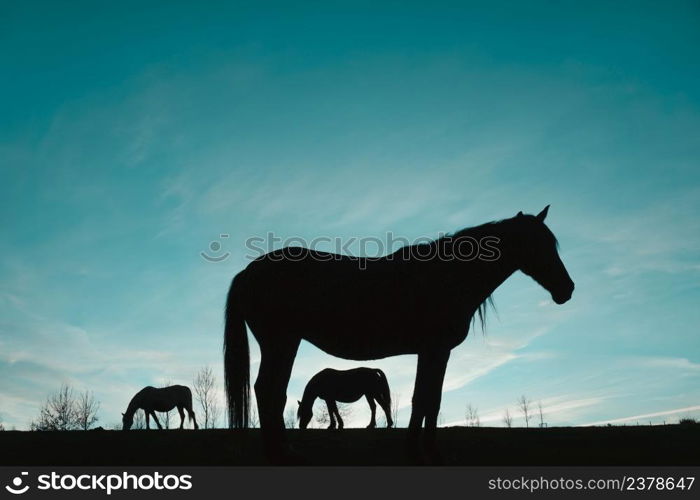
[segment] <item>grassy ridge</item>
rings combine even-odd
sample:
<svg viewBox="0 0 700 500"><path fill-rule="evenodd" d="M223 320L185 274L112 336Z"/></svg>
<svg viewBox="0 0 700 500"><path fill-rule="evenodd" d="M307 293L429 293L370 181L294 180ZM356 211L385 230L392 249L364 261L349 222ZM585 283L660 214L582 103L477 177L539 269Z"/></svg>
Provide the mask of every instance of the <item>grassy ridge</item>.
<svg viewBox="0 0 700 500"><path fill-rule="evenodd" d="M438 437L446 465L700 465L700 426L667 425L663 426L525 429L451 427L439 429ZM32 432L10 431L0 432L1 465L264 465L259 430L232 431L217 429L201 431L186 430L150 431L102 431ZM312 465L406 465L403 452L406 429L346 429L342 431L316 430L288 430L290 443L296 451L306 457Z"/></svg>

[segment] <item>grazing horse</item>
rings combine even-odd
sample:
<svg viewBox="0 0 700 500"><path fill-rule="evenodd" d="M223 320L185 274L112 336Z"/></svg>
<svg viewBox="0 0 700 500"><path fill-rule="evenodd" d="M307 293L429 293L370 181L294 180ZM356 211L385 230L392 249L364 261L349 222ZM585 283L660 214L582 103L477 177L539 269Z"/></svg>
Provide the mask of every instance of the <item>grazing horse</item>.
<svg viewBox="0 0 700 500"><path fill-rule="evenodd" d="M129 430L133 423L133 418L136 411L140 409L144 411L146 419L146 428L150 430L150 417L153 417L159 429L163 429L154 412L167 412L177 407L181 420L179 428L182 430L185 416L183 411L186 410L190 421L194 423L195 430L199 428L192 407L192 393L188 386L174 385L169 387L159 388L148 386L137 392L131 400L125 413L122 414L123 430Z"/></svg>
<svg viewBox="0 0 700 500"><path fill-rule="evenodd" d="M387 422L387 427L393 427L393 421L391 415L391 399L389 387L386 377L383 371L379 369L361 367L343 371L327 368L314 375L307 384L301 401L298 401L299 405L297 416L301 429L306 429L313 415L313 405L317 397L324 400L327 406L330 423L329 429L335 429L337 419L337 427L342 429L344 425L336 404L337 401L348 403L357 402L364 394L371 409L371 420L367 428L376 428L376 407L375 400L382 408L385 414Z"/></svg>
<svg viewBox="0 0 700 500"><path fill-rule="evenodd" d="M405 354L417 354L417 366L408 436L409 451L420 460L439 461L435 439L444 376L451 349L463 342L476 313L483 322L486 304L497 287L518 270L530 276L550 293L554 303L563 304L572 297L574 284L558 254L556 238L544 223L548 206L536 216L519 213L514 217L461 230L428 243L406 246L381 258L351 257L294 247L275 250L256 259L234 277L227 295L224 340L225 383L230 427L247 427L249 410L249 351L246 323L259 344L261 357L255 389L264 447L269 460L275 463L289 463L295 459L286 445L283 415L286 399L286 390L299 344L303 338L332 356L361 361ZM425 426L422 454L419 439L423 422Z"/></svg>

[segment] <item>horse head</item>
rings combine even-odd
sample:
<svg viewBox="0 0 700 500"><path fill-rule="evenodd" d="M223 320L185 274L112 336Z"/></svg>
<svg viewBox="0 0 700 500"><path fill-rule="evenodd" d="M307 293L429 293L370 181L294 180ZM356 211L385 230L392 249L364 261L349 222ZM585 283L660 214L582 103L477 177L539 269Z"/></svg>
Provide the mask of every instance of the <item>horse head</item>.
<svg viewBox="0 0 700 500"><path fill-rule="evenodd" d="M122 413L122 417L123 429L121 430L130 430L130 429L133 424L133 414L129 415Z"/></svg>
<svg viewBox="0 0 700 500"><path fill-rule="evenodd" d="M304 404L298 400L298 405L297 418L299 421L299 429L306 429L313 415L312 405Z"/></svg>
<svg viewBox="0 0 700 500"><path fill-rule="evenodd" d="M526 215L519 211L514 220L519 228L518 232L521 236L516 252L519 254L519 269L524 273L532 278L550 293L553 301L558 304L563 304L571 298L574 288L574 284L558 254L556 238L544 223L549 208L549 204L536 216Z"/></svg>

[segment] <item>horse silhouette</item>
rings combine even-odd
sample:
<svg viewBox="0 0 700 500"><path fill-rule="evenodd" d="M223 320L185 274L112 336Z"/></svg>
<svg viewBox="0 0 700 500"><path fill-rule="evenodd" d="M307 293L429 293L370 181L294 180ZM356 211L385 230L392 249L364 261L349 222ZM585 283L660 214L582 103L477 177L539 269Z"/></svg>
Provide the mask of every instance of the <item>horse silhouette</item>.
<svg viewBox="0 0 700 500"><path fill-rule="evenodd" d="M329 429L335 429L337 420L337 427L342 429L344 424L337 407L336 401L348 403L358 401L364 394L370 407L371 413L371 419L367 428L376 428L376 407L375 400L382 408L385 414L388 428L392 426L390 389L384 372L379 369L362 367L343 371L327 368L314 375L307 384L301 401L297 401L299 405L297 416L301 429L306 429L313 415L313 405L317 397L324 400L327 406L330 422Z"/></svg>
<svg viewBox="0 0 700 500"><path fill-rule="evenodd" d="M176 406L181 418L181 422L179 428L182 430L185 416L183 411L186 410L190 421L194 423L195 430L199 428L196 419L192 406L192 394L189 387L181 385L174 385L162 388L157 388L150 386L144 388L135 394L131 400L125 413L122 413L123 430L129 430L133 423L134 413L140 409L144 411L146 419L146 428L150 430L150 416L156 422L158 429L163 429L155 413L156 412L169 412Z"/></svg>
<svg viewBox="0 0 700 500"><path fill-rule="evenodd" d="M430 462L439 460L435 441L444 375L451 350L465 339L476 313L483 322L486 305L495 289L518 269L530 276L550 293L555 304L564 304L572 296L574 284L559 256L556 238L544 223L548 206L536 216L519 213L514 217L465 229L424 244L405 246L382 258L358 258L294 247L287 247L267 253L252 262L232 280L226 302L224 344L225 381L229 427L247 427L249 411L249 351L246 323L259 344L261 358L255 389L264 447L268 459L274 463L288 463L297 460L287 447L283 418L287 386L298 347L302 339L337 357L361 361L405 354L417 354L417 366L407 444L410 453ZM424 450L420 451L420 436L423 423L425 427L423 439ZM472 256L475 242L479 256Z"/></svg>

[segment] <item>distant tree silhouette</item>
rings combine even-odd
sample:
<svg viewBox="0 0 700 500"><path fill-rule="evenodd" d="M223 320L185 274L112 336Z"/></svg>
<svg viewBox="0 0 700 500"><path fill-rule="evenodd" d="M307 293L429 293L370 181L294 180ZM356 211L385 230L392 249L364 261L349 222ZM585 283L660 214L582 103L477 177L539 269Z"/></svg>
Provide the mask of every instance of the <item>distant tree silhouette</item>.
<svg viewBox="0 0 700 500"><path fill-rule="evenodd" d="M210 366L205 366L196 374L193 384L193 389L195 397L199 404L201 409L200 415L203 415L203 428L215 428L220 412L220 408L218 404L216 386L216 379Z"/></svg>
<svg viewBox="0 0 700 500"><path fill-rule="evenodd" d="M469 427L480 427L480 420L478 414L478 409L469 403L466 408L465 415L466 425Z"/></svg>
<svg viewBox="0 0 700 500"><path fill-rule="evenodd" d="M75 403L76 405L76 417L79 428L83 430L89 430L98 420L97 413L100 407L100 403L94 399L94 393L86 391L80 394Z"/></svg>
<svg viewBox="0 0 700 500"><path fill-rule="evenodd" d="M330 423L330 416L326 404L320 401L319 401L318 405L320 409L318 411L314 411L315 417L314 417L317 424L322 427L327 427ZM353 413L353 409L349 404L341 402L337 402L336 404L340 415L343 420L347 420L351 417Z"/></svg>
<svg viewBox="0 0 700 500"><path fill-rule="evenodd" d="M531 401L527 399L525 395L522 395L518 400L518 406L520 410L523 415L526 425L529 428L530 410Z"/></svg>
<svg viewBox="0 0 700 500"><path fill-rule="evenodd" d="M544 419L542 402L540 401L539 400L537 405L538 407L538 411L540 422L539 426L542 428L544 427Z"/></svg>
<svg viewBox="0 0 700 500"><path fill-rule="evenodd" d="M5 428L3 424L2 418L0 416L0 431L5 431Z"/></svg>
<svg viewBox="0 0 700 500"><path fill-rule="evenodd" d="M398 427L398 417L400 406L400 401L401 395L398 393L391 392L391 406L390 411L394 427ZM382 418L381 425L385 427L387 426L387 422L386 415L383 415Z"/></svg>
<svg viewBox="0 0 700 500"><path fill-rule="evenodd" d="M285 427L289 429L293 429L297 427L296 410L292 407L288 407L284 414L284 419Z"/></svg>
<svg viewBox="0 0 700 500"><path fill-rule="evenodd" d="M69 385L63 384L57 391L49 395L44 403L40 408L39 417L30 423L30 430L87 430L98 421L97 412L101 404L94 399L94 395L90 392L86 391L76 397L73 388Z"/></svg>
<svg viewBox="0 0 700 500"><path fill-rule="evenodd" d="M137 429L137 430L141 429L146 429L145 413L143 411L139 411L135 413L133 422L132 429ZM120 428L121 430L121 425Z"/></svg>
<svg viewBox="0 0 700 500"><path fill-rule="evenodd" d="M512 417L510 414L509 410L506 408L503 415L503 421L506 427L511 428L512 426Z"/></svg>

